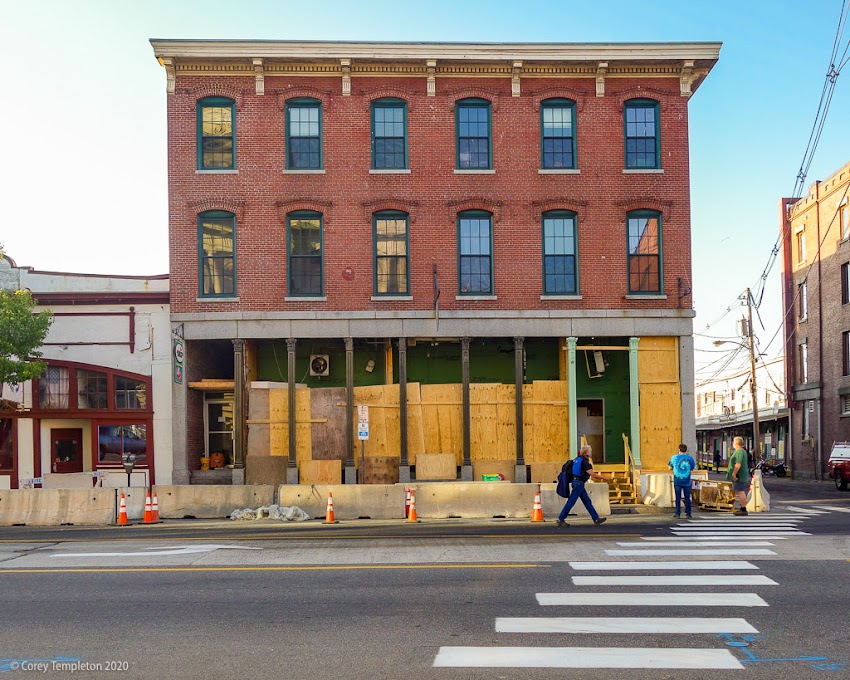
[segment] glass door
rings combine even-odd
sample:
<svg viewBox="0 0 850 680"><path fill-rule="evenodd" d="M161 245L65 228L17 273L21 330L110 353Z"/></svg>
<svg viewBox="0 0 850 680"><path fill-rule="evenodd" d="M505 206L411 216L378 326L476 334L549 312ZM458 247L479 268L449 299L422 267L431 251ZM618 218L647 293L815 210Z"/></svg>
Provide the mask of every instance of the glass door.
<svg viewBox="0 0 850 680"><path fill-rule="evenodd" d="M205 455L209 457L216 453L223 454L224 465L233 464L233 433L234 401L233 396L227 395L223 398L205 399L205 438L206 446Z"/></svg>

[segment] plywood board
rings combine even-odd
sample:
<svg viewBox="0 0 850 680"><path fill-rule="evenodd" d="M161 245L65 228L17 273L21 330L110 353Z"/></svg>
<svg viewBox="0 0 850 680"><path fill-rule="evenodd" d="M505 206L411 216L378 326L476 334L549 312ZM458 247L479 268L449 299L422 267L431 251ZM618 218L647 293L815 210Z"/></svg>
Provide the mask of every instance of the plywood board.
<svg viewBox="0 0 850 680"><path fill-rule="evenodd" d="M463 456L462 421L462 393L460 384L420 385L424 446L425 450L434 453L454 453L457 465L462 464Z"/></svg>
<svg viewBox="0 0 850 680"><path fill-rule="evenodd" d="M681 442L681 398L678 384L641 384L640 389L640 445L641 467L645 470L662 470L667 468L667 463Z"/></svg>
<svg viewBox="0 0 850 680"><path fill-rule="evenodd" d="M310 403L312 420L326 419L325 423L317 422L311 423L312 449L312 460L337 460L344 461L346 457L346 410L345 406L346 394L345 388L335 388L311 388L310 393Z"/></svg>
<svg viewBox="0 0 850 680"><path fill-rule="evenodd" d="M270 421L270 456L288 456L288 388L274 388L269 390L269 410L268 417Z"/></svg>
<svg viewBox="0 0 850 680"><path fill-rule="evenodd" d="M655 383L679 383L678 337L642 337L638 345L638 379L640 384Z"/></svg>
<svg viewBox="0 0 850 680"><path fill-rule="evenodd" d="M360 455L361 445L365 450L365 456L388 456L386 416L385 409L385 389L393 386L376 385L374 386L363 386L354 388L354 432L356 447L356 456ZM356 439L357 435L357 414L356 409L358 405L369 405L369 439L362 442Z"/></svg>
<svg viewBox="0 0 850 680"><path fill-rule="evenodd" d="M310 461L312 454L311 413L310 402L311 400L310 389L306 387L296 387L296 460L299 465L305 461Z"/></svg>
<svg viewBox="0 0 850 680"><path fill-rule="evenodd" d="M498 405L499 391L500 384L472 384L470 388L470 457L473 462L504 459L499 452L498 439L500 430Z"/></svg>
<svg viewBox="0 0 850 680"><path fill-rule="evenodd" d="M299 463L299 484L342 484L342 462L338 460L328 460L312 461L308 460Z"/></svg>
<svg viewBox="0 0 850 680"><path fill-rule="evenodd" d="M362 474L363 483L368 484L395 484L399 482L399 457L395 456L380 457L374 456L365 458L365 470Z"/></svg>
<svg viewBox="0 0 850 680"><path fill-rule="evenodd" d="M557 477L561 470L564 461L562 462L531 463L529 467L531 471L531 483L548 483L557 482Z"/></svg>
<svg viewBox="0 0 850 680"><path fill-rule="evenodd" d="M409 465L415 465L417 455L425 451L425 446L420 384L418 383L408 383L407 387L408 401L408 461Z"/></svg>
<svg viewBox="0 0 850 680"><path fill-rule="evenodd" d="M531 397L524 406L532 415L532 455L526 454L526 462L561 462L568 457L569 437L569 424L568 389L566 381L533 381Z"/></svg>
<svg viewBox="0 0 850 680"><path fill-rule="evenodd" d="M420 481L425 480L455 480L457 477L457 463L454 455L449 453L422 453L417 457L416 472L416 480Z"/></svg>

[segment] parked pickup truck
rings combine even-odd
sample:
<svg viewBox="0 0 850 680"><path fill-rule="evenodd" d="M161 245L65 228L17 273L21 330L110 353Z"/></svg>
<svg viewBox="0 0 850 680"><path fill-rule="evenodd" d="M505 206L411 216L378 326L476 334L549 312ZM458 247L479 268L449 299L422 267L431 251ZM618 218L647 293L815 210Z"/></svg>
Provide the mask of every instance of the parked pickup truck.
<svg viewBox="0 0 850 680"><path fill-rule="evenodd" d="M850 442L836 442L833 447L827 466L828 476L834 480L837 489L842 490L847 490L850 479Z"/></svg>

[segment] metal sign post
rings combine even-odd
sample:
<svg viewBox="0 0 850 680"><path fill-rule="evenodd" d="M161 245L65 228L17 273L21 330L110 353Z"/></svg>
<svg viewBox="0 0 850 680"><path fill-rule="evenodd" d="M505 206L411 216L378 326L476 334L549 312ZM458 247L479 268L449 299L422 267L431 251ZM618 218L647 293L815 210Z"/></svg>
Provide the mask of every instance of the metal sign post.
<svg viewBox="0 0 850 680"><path fill-rule="evenodd" d="M369 439L369 409L368 405L358 405L357 409L358 411L358 438L361 442L361 462L360 483L365 483L365 441Z"/></svg>

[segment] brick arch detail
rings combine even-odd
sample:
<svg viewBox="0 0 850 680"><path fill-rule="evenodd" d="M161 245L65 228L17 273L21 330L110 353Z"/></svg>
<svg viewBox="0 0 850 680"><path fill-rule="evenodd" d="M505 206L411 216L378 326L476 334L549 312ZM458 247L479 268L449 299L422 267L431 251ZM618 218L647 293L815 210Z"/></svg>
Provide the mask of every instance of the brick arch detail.
<svg viewBox="0 0 850 680"><path fill-rule="evenodd" d="M233 213L240 221L243 219L245 210L245 202L222 198L208 198L199 201L188 203L187 206L194 218L204 212L218 210Z"/></svg>
<svg viewBox="0 0 850 680"><path fill-rule="evenodd" d="M414 92L403 88L393 87L380 87L372 89L363 92L363 101L367 110L371 109L371 104L381 99L391 98L403 100L407 105L408 111L412 111L412 101L414 96Z"/></svg>
<svg viewBox="0 0 850 680"><path fill-rule="evenodd" d="M285 223L287 214L300 211L310 211L320 213L327 221L330 217L330 210L334 203L313 199L306 198L304 199L295 199L287 201L280 201L275 204L278 210L278 216L281 223Z"/></svg>
<svg viewBox="0 0 850 680"><path fill-rule="evenodd" d="M457 218L457 213L473 210L481 210L491 213L493 216L494 223L500 223L502 216L502 202L480 197L472 197L448 203L447 205L450 220L453 224Z"/></svg>
<svg viewBox="0 0 850 680"><path fill-rule="evenodd" d="M498 100L500 93L496 90L478 87L468 87L454 90L446 93L446 97L450 108L454 108L458 101L465 99L483 99L489 101L491 106L491 110L495 112L498 108Z"/></svg>
<svg viewBox="0 0 850 680"><path fill-rule="evenodd" d="M278 93L278 106L280 110L284 110L287 101L291 99L300 98L305 98L314 99L320 101L323 108L327 108L331 102L331 97L329 92L308 86L295 85L287 89Z"/></svg>
<svg viewBox="0 0 850 680"><path fill-rule="evenodd" d="M197 104L200 100L211 97L224 97L234 100L237 110L241 110L243 103L243 95L241 91L229 85L223 84L208 84L193 89L188 92L193 99L195 108L197 108Z"/></svg>
<svg viewBox="0 0 850 680"><path fill-rule="evenodd" d="M542 105L543 101L550 99L567 99L573 101L577 112L582 111L584 107L589 94L572 88L560 86L554 86L539 91L534 94L532 99L535 112L539 111Z"/></svg>
<svg viewBox="0 0 850 680"><path fill-rule="evenodd" d="M364 214L364 220L371 225L373 213L392 210L406 213L411 224L415 223L416 215L416 209L419 205L418 202L396 197L386 197L367 202L362 203Z"/></svg>
<svg viewBox="0 0 850 680"><path fill-rule="evenodd" d="M656 198L646 197L637 197L624 200L616 204L626 213L637 210L650 210L660 213L665 223L671 219L672 207L672 201L663 201Z"/></svg>
<svg viewBox="0 0 850 680"><path fill-rule="evenodd" d="M576 214L579 223L585 222L587 218L588 208L588 202L583 200L566 198L545 198L539 201L534 201L531 205L532 213L531 222L538 224L542 224L542 217L543 213L552 211L561 210L570 211Z"/></svg>
<svg viewBox="0 0 850 680"><path fill-rule="evenodd" d="M622 112L627 101L634 99L648 99L658 102L661 112L668 109L667 100L673 93L650 87L645 87L637 86L620 91L615 92L610 95L617 99L619 104L619 110Z"/></svg>

